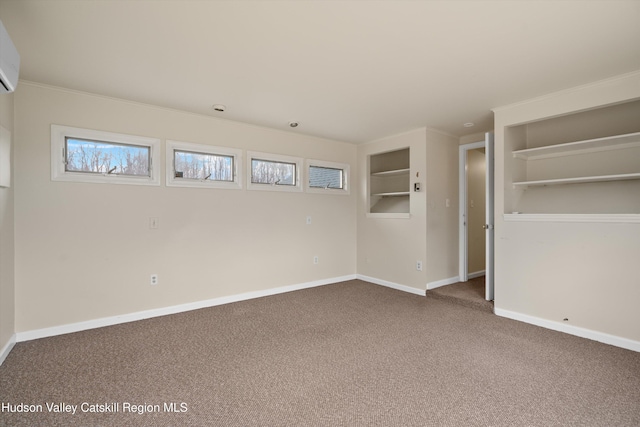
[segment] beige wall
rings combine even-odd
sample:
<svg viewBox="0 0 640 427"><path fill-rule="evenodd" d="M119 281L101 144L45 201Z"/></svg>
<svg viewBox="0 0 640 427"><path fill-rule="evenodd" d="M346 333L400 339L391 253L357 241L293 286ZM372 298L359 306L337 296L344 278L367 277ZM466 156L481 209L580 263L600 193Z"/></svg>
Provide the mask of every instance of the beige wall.
<svg viewBox="0 0 640 427"><path fill-rule="evenodd" d="M19 138L16 153L16 331L22 332L277 287L339 277L357 273L424 291L427 283L457 276L457 139L425 128L359 146L321 139L39 85L24 82L16 94L16 128ZM351 196L176 188L161 187L54 182L50 179L50 124L58 124L91 129L276 153L351 164L352 185ZM369 154L411 146L411 184L421 182L422 192L411 192L411 216L407 219L367 218L365 214L366 194L366 159ZM159 230L148 229L149 216L161 218ZM149 286L149 275L159 274L159 286ZM417 260L423 261L423 271L416 271ZM304 224L307 215L312 216L312 226ZM318 266L311 263L314 255L320 256Z"/></svg>
<svg viewBox="0 0 640 427"><path fill-rule="evenodd" d="M57 124L107 131L295 156L350 164L352 173L357 176L355 145L112 99L25 83L15 93L16 127L15 209L16 213L16 330L20 332L289 285L293 285L355 274L356 204L357 184L349 196L279 192L165 187L163 174L160 187L59 182L50 180L50 125ZM148 228L149 217L158 217L160 226L156 231ZM159 275L159 283L156 287L149 284L151 273ZM313 217L311 226L304 223L307 216ZM313 265L313 256L319 256L319 264Z"/></svg>
<svg viewBox="0 0 640 427"><path fill-rule="evenodd" d="M421 128L413 131L375 141L358 146L358 197L357 268L358 274L414 288L422 291L426 290L426 268L421 271L416 271L416 261L421 260L426 267L426 191L410 193L410 218L380 218L367 216L367 160L369 155L410 147L410 183L420 182L425 189L426 175L426 128Z"/></svg>
<svg viewBox="0 0 640 427"><path fill-rule="evenodd" d="M458 172L459 154L458 139L452 136L427 129L427 182L426 186L427 196L427 231L426 235L427 255L427 283L454 278L458 276L459 266L459 244L458 239L459 217L459 191ZM447 207L447 198L450 204Z"/></svg>
<svg viewBox="0 0 640 427"><path fill-rule="evenodd" d="M424 291L428 283L456 277L458 273L458 224L457 219L458 199L458 142L456 138L427 128L423 128L358 146L359 193L358 198L358 274ZM410 218L380 218L367 216L367 156L410 146L411 152L410 182L412 191L414 183L419 182L423 188L420 192L410 191ZM416 261L423 261L423 271L416 271ZM450 201L446 208L446 198Z"/></svg>
<svg viewBox="0 0 640 427"><path fill-rule="evenodd" d="M0 351L8 344L15 332L14 313L15 313L14 282L14 188L13 182L10 188L0 188ZM0 125L11 132L13 137L14 111L14 94L1 94L0 99ZM13 157L14 146L11 151Z"/></svg>
<svg viewBox="0 0 640 427"><path fill-rule="evenodd" d="M426 284L458 275L458 145L462 140L424 128L358 146L117 100L25 83L14 93L15 122L11 95L0 97L0 123L14 133L14 178L11 190L0 189L1 226L0 301L0 346L7 342L13 333L277 287L334 278L357 273L424 291ZM505 152L505 136L518 130L512 126L640 97L640 76L636 74L496 110L496 309L558 322L568 317L570 325L640 341L640 315L634 302L640 300L640 283L630 269L640 257L640 232L636 224L547 223L505 222L503 218L511 146ZM351 196L176 188L160 187L52 182L50 178L50 127L52 123L100 130L282 154L351 164ZM424 191L410 193L411 215L408 219L372 218L366 216L366 159L369 154L411 146L411 183L420 182ZM148 218L160 217L160 229L148 229ZM159 274L160 285L149 286L149 274ZM415 270L416 260L424 261L423 272ZM306 216L312 216L312 225L305 225ZM311 263L314 255L319 256L320 264Z"/></svg>
<svg viewBox="0 0 640 427"><path fill-rule="evenodd" d="M467 202L468 222L467 233L468 273L471 274L485 270L485 238L486 232L483 227L485 220L486 193L485 189L486 181L486 162L484 149L476 149L467 151Z"/></svg>
<svg viewBox="0 0 640 427"><path fill-rule="evenodd" d="M463 145L473 143L485 141L485 132L481 132L473 134L464 136L459 138L459 145Z"/></svg>
<svg viewBox="0 0 640 427"><path fill-rule="evenodd" d="M517 205L519 195L514 193L509 184L514 174L512 150L521 145L526 132L522 127L509 127L640 98L640 73L635 73L495 110L496 125L495 224L495 307L498 312L505 311L616 336L640 342L640 311L637 303L640 299L640 280L633 268L640 257L640 228L638 223L620 223L506 222L502 215Z"/></svg>

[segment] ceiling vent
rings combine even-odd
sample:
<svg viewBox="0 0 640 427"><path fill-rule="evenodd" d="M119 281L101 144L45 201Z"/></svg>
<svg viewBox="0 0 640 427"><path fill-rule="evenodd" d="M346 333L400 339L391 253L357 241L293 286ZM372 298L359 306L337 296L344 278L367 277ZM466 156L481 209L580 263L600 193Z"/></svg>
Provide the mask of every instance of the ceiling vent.
<svg viewBox="0 0 640 427"><path fill-rule="evenodd" d="M19 73L20 57L4 26L0 20L0 93L6 93L13 92L17 86Z"/></svg>

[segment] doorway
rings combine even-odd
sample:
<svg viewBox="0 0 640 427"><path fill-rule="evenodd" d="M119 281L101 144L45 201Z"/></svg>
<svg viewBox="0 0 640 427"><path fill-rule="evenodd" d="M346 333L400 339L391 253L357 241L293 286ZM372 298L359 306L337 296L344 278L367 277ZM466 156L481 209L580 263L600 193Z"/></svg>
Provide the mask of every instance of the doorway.
<svg viewBox="0 0 640 427"><path fill-rule="evenodd" d="M485 140L459 146L459 204L460 208L459 221L459 282L466 282L471 280L484 282L484 298L489 301L494 300L493 289L493 133L486 133Z"/></svg>

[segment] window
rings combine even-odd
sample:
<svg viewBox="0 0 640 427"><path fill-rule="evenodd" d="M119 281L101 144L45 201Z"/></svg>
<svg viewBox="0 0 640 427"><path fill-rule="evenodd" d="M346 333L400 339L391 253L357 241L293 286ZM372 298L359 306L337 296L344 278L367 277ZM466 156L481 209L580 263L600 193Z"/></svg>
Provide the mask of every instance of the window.
<svg viewBox="0 0 640 427"><path fill-rule="evenodd" d="M314 188L333 189L344 189L344 184L343 169L314 166L309 166L309 186Z"/></svg>
<svg viewBox="0 0 640 427"><path fill-rule="evenodd" d="M174 150L174 156L175 178L218 181L232 182L234 179L234 157L214 154L209 154L178 150Z"/></svg>
<svg viewBox="0 0 640 427"><path fill-rule="evenodd" d="M346 164L313 160L308 160L308 174L307 191L313 193L336 194L349 194L349 190L348 183L350 166Z"/></svg>
<svg viewBox="0 0 640 427"><path fill-rule="evenodd" d="M96 174L107 174L149 177L151 173L150 162L150 147L146 146L132 145L65 137L65 172L74 172Z"/></svg>
<svg viewBox="0 0 640 427"><path fill-rule="evenodd" d="M239 171L241 160L241 150L229 148L173 141L167 141L167 186L222 188L228 188L237 189L241 188L241 175Z"/></svg>
<svg viewBox="0 0 640 427"><path fill-rule="evenodd" d="M296 164L294 163L272 161L261 159L252 159L251 168L252 168L251 181L254 184L264 184L283 185L296 186Z"/></svg>
<svg viewBox="0 0 640 427"><path fill-rule="evenodd" d="M249 159L248 186L249 189L260 189L272 191L301 191L300 178L300 172L302 159L288 156L276 155L263 153L251 152L247 154Z"/></svg>
<svg viewBox="0 0 640 427"><path fill-rule="evenodd" d="M159 185L160 174L158 158L160 149L160 141L157 139L55 125L51 125L51 132L52 155L51 160L51 176L53 181L72 181L96 183L135 184L142 185Z"/></svg>

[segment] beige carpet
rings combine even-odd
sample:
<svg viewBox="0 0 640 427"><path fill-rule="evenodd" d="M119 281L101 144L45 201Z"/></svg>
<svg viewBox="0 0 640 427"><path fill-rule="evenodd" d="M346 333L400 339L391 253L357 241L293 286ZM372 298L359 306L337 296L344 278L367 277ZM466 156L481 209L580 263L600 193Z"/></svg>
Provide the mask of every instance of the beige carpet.
<svg viewBox="0 0 640 427"><path fill-rule="evenodd" d="M487 301L485 298L485 276L481 276L465 282L460 282L453 284L440 287L427 292L427 298L434 298L461 305L468 307L493 313L493 301Z"/></svg>
<svg viewBox="0 0 640 427"><path fill-rule="evenodd" d="M640 426L640 354L495 316L488 313L355 280L301 291L131 323L17 344L0 369L0 403L43 405L43 413L0 413L1 426L484 426ZM78 406L76 415L49 413L45 404L62 402ZM109 408L110 403L118 403L118 413L79 412L83 403ZM173 402L187 412L165 412L164 404ZM131 408L153 410L144 414L132 413Z"/></svg>

